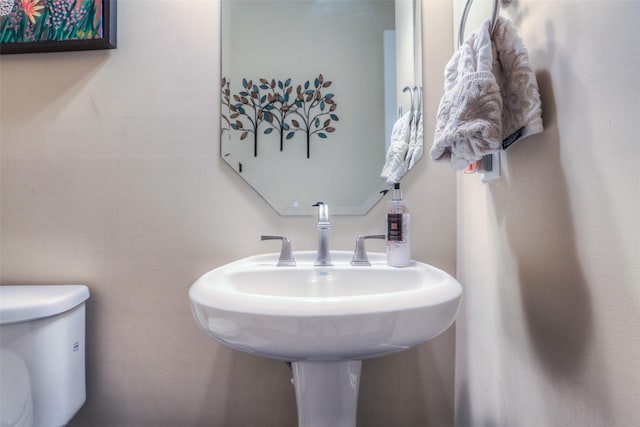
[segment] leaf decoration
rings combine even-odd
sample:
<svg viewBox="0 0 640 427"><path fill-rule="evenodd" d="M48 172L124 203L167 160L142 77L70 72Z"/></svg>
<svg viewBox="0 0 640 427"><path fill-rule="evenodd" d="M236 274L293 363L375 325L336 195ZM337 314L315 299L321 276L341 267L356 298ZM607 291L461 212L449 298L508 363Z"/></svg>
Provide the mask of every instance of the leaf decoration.
<svg viewBox="0 0 640 427"><path fill-rule="evenodd" d="M240 131L240 141L249 139L249 134L253 134L254 156L258 155L258 135L280 135L280 151L283 151L283 140L293 140L298 132L306 136L307 158L310 158L310 142L314 135L323 140L336 131L336 127L331 124L339 121L339 116L335 113L337 106L334 93L323 93L326 88L332 86L332 82L328 80L320 73L317 77L305 81L301 84L292 84L291 77L281 80L262 78L252 80L245 78L241 79L242 89L232 94L229 79L225 77L221 78L221 103L229 114L221 113L223 124L220 131Z"/></svg>

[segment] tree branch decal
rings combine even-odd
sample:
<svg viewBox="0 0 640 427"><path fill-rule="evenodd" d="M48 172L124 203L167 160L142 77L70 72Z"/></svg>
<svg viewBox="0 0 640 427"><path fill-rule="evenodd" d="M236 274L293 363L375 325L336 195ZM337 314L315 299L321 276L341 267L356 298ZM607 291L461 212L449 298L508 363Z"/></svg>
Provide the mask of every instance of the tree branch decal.
<svg viewBox="0 0 640 427"><path fill-rule="evenodd" d="M302 123L294 119L290 120L293 127L287 135L287 139L293 138L296 132L300 131L306 133L307 154L307 158L310 158L310 139L313 134L323 139L328 138L327 133L331 133L335 131L334 127L330 126L332 121L339 121L338 117L334 112L338 106L333 99L334 95L330 93L323 95L321 90L331 86L332 81L324 81L322 73L315 80L312 89L310 81L304 82L304 90L302 85L298 85L296 89L296 97L293 108L293 112L301 119Z"/></svg>
<svg viewBox="0 0 640 427"><path fill-rule="evenodd" d="M233 95L233 99L236 103L229 106L231 112L230 117L236 121L232 121L230 125L233 130L241 131L240 141L246 139L249 134L253 134L254 150L254 157L257 157L258 151L258 127L264 121L263 112L263 108L260 101L260 94L258 86L254 84L252 80L242 79L242 85L245 90ZM248 123L245 125L241 118Z"/></svg>
<svg viewBox="0 0 640 427"><path fill-rule="evenodd" d="M227 114L229 114L230 106L230 82L225 78L221 78L221 107L222 105L221 114L221 127L220 131L222 136L225 132L231 130L231 124L230 119Z"/></svg>
<svg viewBox="0 0 640 427"><path fill-rule="evenodd" d="M266 98L267 103L264 108L264 119L270 123L272 126L264 130L264 134L270 134L275 130L279 133L280 147L281 152L284 148L284 132L290 129L289 124L285 121L287 117L291 112L289 102L291 93L294 91L291 85L291 79L288 79L283 82L272 79L270 83L265 79L260 79L261 83L260 88L269 92L260 99L264 102Z"/></svg>
<svg viewBox="0 0 640 427"><path fill-rule="evenodd" d="M332 81L326 81L321 73L312 83L308 80L303 85L297 85L294 95L290 77L283 81L259 79L260 84L254 84L252 80L242 79L243 90L232 96L230 89L230 80L222 78L221 101L223 107L227 107L230 113L228 117L223 113L221 131L241 131L240 140L244 140L253 133L254 157L257 157L259 128L262 123L268 123L262 134L269 135L276 131L279 136L279 150L284 151L284 142L293 139L298 132L306 136L306 157L310 158L310 145L313 135L324 140L337 129L331 124L340 120L335 113L337 106L333 93L322 93L332 85Z"/></svg>

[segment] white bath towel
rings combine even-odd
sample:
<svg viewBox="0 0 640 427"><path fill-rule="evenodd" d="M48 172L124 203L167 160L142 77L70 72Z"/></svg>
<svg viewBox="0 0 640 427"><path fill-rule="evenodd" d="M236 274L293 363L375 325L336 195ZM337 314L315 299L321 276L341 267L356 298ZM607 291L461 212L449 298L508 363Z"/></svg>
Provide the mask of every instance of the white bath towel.
<svg viewBox="0 0 640 427"><path fill-rule="evenodd" d="M528 53L510 20L499 16L492 37L494 49L493 73L499 86L503 103L502 120L502 145L504 150L515 142L529 136L543 132L541 101L537 82L534 71L530 65Z"/></svg>
<svg viewBox="0 0 640 427"><path fill-rule="evenodd" d="M525 136L542 132L541 105L535 74L529 65L528 54L510 21L498 16L493 43L491 39L491 20L487 19L477 30L472 33L450 60L445 70L445 91L439 107L434 142L430 155L435 161L449 161L454 170L462 170L468 165L488 154L499 151Z"/></svg>
<svg viewBox="0 0 640 427"><path fill-rule="evenodd" d="M380 176L390 185L399 181L402 176L406 173L407 169L405 162L405 158L408 151L411 134L412 120L413 112L409 111L399 118L393 126L390 138L390 144L387 151L385 163Z"/></svg>
<svg viewBox="0 0 640 427"><path fill-rule="evenodd" d="M416 112L417 118L414 118L414 124L411 128L416 130L412 133L412 137L410 141L408 150L407 154L405 158L405 163L407 166L407 170L412 168L418 160L422 157L423 153L423 142L424 138L423 131L423 115L421 111Z"/></svg>
<svg viewBox="0 0 640 427"><path fill-rule="evenodd" d="M445 82L444 93L439 106L434 141L430 154L435 161L449 161L454 170L462 170L468 164L480 159L486 154L501 149L502 109L502 100L497 82L492 72L492 49L490 37L490 20L486 20L477 31L472 32L468 38L455 53L445 68Z"/></svg>

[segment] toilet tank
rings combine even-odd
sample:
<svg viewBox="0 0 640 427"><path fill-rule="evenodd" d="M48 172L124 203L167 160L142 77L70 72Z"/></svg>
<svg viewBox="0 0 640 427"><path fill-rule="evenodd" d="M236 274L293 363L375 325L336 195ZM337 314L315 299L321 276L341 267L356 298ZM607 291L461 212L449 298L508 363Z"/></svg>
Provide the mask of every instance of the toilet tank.
<svg viewBox="0 0 640 427"><path fill-rule="evenodd" d="M67 424L84 403L86 398L85 371L85 302L89 297L89 289L83 285L36 285L34 286L0 286L0 348L14 353L25 362L31 381L31 389L33 404L33 427L58 427Z"/></svg>

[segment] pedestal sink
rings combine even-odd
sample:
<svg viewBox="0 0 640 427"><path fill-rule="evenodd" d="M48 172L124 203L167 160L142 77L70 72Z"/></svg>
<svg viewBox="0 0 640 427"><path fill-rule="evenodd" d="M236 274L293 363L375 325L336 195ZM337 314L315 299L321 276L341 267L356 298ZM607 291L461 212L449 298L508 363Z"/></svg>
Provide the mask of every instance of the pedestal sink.
<svg viewBox="0 0 640 427"><path fill-rule="evenodd" d="M331 251L334 267L313 267L315 252L296 252L297 267L276 267L278 254L263 254L235 261L206 273L191 286L189 294L195 319L204 332L219 341L237 350L292 362L300 427L354 427L361 365L362 360L408 349L432 339L450 327L458 313L462 292L460 284L447 273L430 265L413 261L410 267L396 268L386 266L386 255L379 253L369 253L370 266L350 266L351 252Z"/></svg>

